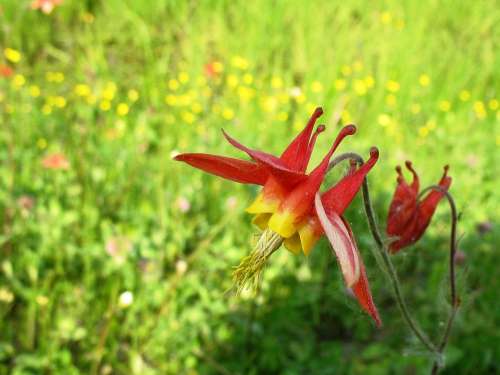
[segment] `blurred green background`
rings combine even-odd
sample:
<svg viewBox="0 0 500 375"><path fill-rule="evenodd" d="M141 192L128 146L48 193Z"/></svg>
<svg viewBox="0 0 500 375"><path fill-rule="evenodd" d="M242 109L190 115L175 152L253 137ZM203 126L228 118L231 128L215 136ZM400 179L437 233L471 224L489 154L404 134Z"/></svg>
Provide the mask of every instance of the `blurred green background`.
<svg viewBox="0 0 500 375"><path fill-rule="evenodd" d="M178 152L207 152L243 157L221 137L220 127L250 146L279 154L319 104L325 109L326 132L320 137L312 165L324 154L342 123L354 122L359 133L345 141L339 151L356 151L367 157L370 145L378 146L382 156L369 177L376 210L383 228L396 180L394 166L411 158L424 186L437 183L445 164L451 164L452 191L460 211L458 283L462 304L446 356L446 374L492 374L500 371L500 283L498 275L499 213L498 167L500 160L499 100L500 74L500 8L497 1L269 1L65 0L53 9L33 9L31 0L2 0L0 6L0 374L426 374L432 360L404 325L385 275L376 267L371 240L359 196L347 213L368 269L373 295L385 325L378 330L345 290L341 275L324 240L307 259L280 249L270 260L259 295L231 293L231 270L250 249L256 231L244 210L258 190L209 176L170 159ZM413 313L435 341L439 337L447 314L448 207L442 202L423 240L393 257ZM332 184L342 173L336 171L328 180Z"/></svg>

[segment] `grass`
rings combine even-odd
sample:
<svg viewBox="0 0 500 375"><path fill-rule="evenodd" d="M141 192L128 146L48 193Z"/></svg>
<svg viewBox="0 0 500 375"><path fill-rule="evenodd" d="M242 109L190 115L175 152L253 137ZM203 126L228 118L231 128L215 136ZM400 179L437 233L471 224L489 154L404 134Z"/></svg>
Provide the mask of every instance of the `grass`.
<svg viewBox="0 0 500 375"><path fill-rule="evenodd" d="M385 280L368 251L372 245L358 200L347 214L363 252L375 299L385 324L377 331L344 291L341 275L322 242L308 259L279 250L270 260L259 296L226 293L232 286L231 270L250 250L254 229L243 209L256 195L256 189L223 181L170 160L175 153L189 151L241 156L223 140L220 127L250 146L279 153L319 104L325 109L326 132L321 136L311 164L318 162L342 124L355 122L359 134L341 146L340 152L355 150L366 156L371 145L379 146L381 158L369 177L376 208L383 226L396 179L395 166L411 158L424 186L437 183L445 164L451 164L452 191L461 213L459 227L465 262L458 270L463 305L447 355L447 373L498 372L499 330L495 246L499 242L497 170L500 143L498 87L500 73L498 49L500 12L494 2L436 1L376 2L260 1L66 1L49 15L30 9L30 1L6 0L0 7L0 65L13 69L11 77L0 77L0 265L0 374L49 374L339 373L421 373L429 370L430 360L405 328ZM433 338L437 335L436 322L445 321L446 254L449 225L446 204L441 205L423 241L394 258L412 309ZM59 170L43 167L50 155L61 155L68 165Z"/></svg>

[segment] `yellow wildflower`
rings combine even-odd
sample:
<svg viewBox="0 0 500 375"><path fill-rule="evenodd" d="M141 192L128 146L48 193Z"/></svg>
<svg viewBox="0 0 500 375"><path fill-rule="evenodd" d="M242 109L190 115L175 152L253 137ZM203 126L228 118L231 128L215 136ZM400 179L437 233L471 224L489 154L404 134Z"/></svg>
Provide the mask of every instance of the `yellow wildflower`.
<svg viewBox="0 0 500 375"><path fill-rule="evenodd" d="M417 114L420 113L421 109L421 108L420 104L416 103L414 103L410 106L410 110L413 114Z"/></svg>
<svg viewBox="0 0 500 375"><path fill-rule="evenodd" d="M48 115L52 113L52 106L46 103L47 104L44 104L42 108L42 112L44 115Z"/></svg>
<svg viewBox="0 0 500 375"><path fill-rule="evenodd" d="M392 16L390 12L386 11L385 11L381 13L380 18L382 24L390 24L392 20Z"/></svg>
<svg viewBox="0 0 500 375"><path fill-rule="evenodd" d="M475 113L477 118L480 119L482 119L486 117L486 109L484 103L481 101L475 101L473 107Z"/></svg>
<svg viewBox="0 0 500 375"><path fill-rule="evenodd" d="M272 96L269 96L262 99L261 100L261 105L266 112L273 112L277 107L278 103L276 98Z"/></svg>
<svg viewBox="0 0 500 375"><path fill-rule="evenodd" d="M201 113L203 109L202 105L198 102L196 102L191 105L191 109L193 113L197 114Z"/></svg>
<svg viewBox="0 0 500 375"><path fill-rule="evenodd" d="M311 85L311 91L315 93L318 93L322 91L323 89L323 85L318 81L313 81Z"/></svg>
<svg viewBox="0 0 500 375"><path fill-rule="evenodd" d="M177 97L173 95L170 94L165 97L165 103L171 106L175 106L177 103Z"/></svg>
<svg viewBox="0 0 500 375"><path fill-rule="evenodd" d="M386 84L386 89L391 92L394 93L398 92L400 88L400 84L397 81L393 80L389 80Z"/></svg>
<svg viewBox="0 0 500 375"><path fill-rule="evenodd" d="M120 116L126 116L129 112L129 106L125 103L121 102L123 103L119 103L116 109L116 113Z"/></svg>
<svg viewBox="0 0 500 375"><path fill-rule="evenodd" d="M139 99L139 95L138 91L134 89L130 89L127 94L128 98L131 102L135 102Z"/></svg>
<svg viewBox="0 0 500 375"><path fill-rule="evenodd" d="M168 88L173 91L176 91L179 87L180 86L179 82L175 79L170 79L168 82Z"/></svg>
<svg viewBox="0 0 500 375"><path fill-rule="evenodd" d="M366 86L369 90L369 88L373 88L375 83L373 76L369 75L364 78L365 87Z"/></svg>
<svg viewBox="0 0 500 375"><path fill-rule="evenodd" d="M254 89L243 86L239 86L241 87L238 87L238 94L241 100L244 101L248 101L254 97L255 93Z"/></svg>
<svg viewBox="0 0 500 375"><path fill-rule="evenodd" d="M187 72L180 72L178 78L179 82L183 84L186 84L189 80L189 76Z"/></svg>
<svg viewBox="0 0 500 375"><path fill-rule="evenodd" d="M194 123L195 119L196 119L194 114L188 111L183 111L181 114L181 118L185 123L190 124Z"/></svg>
<svg viewBox="0 0 500 375"><path fill-rule="evenodd" d="M54 105L59 108L64 108L66 106L67 102L65 98L61 96L56 96L53 101Z"/></svg>
<svg viewBox="0 0 500 375"><path fill-rule="evenodd" d="M223 71L224 67L222 63L218 61L214 61L212 64L212 69L213 67L214 72L219 73Z"/></svg>
<svg viewBox="0 0 500 375"><path fill-rule="evenodd" d="M117 86L116 85L114 82L108 82L105 87L102 93L102 98L108 101L112 101L114 98L117 90Z"/></svg>
<svg viewBox="0 0 500 375"><path fill-rule="evenodd" d="M287 113L283 111L281 112L279 112L276 117L278 121L284 122L287 121L288 117L288 113Z"/></svg>
<svg viewBox="0 0 500 375"><path fill-rule="evenodd" d="M357 72L360 72L363 68L363 64L360 60L356 60L353 64L353 70Z"/></svg>
<svg viewBox="0 0 500 375"><path fill-rule="evenodd" d="M465 89L461 91L459 95L460 100L466 102L464 101L468 101L471 97L471 94L467 89L466 91Z"/></svg>
<svg viewBox="0 0 500 375"><path fill-rule="evenodd" d="M343 91L346 87L346 80L342 79L336 79L334 83L335 89L338 91Z"/></svg>
<svg viewBox="0 0 500 375"><path fill-rule="evenodd" d="M14 87L18 88L22 87L25 83L26 81L25 77L21 74L16 74L13 79L12 82L12 83L14 86Z"/></svg>
<svg viewBox="0 0 500 375"><path fill-rule="evenodd" d="M247 85L248 85L252 84L253 80L253 76L251 74L247 73L246 72L243 76L243 82Z"/></svg>
<svg viewBox="0 0 500 375"><path fill-rule="evenodd" d="M91 94L91 90L89 86L86 84L76 84L74 88L74 93L78 96L82 97L86 97L90 95Z"/></svg>
<svg viewBox="0 0 500 375"><path fill-rule="evenodd" d="M248 69L249 65L248 61L242 57L240 56L234 56L231 60L231 64L235 67L239 69L244 70Z"/></svg>
<svg viewBox="0 0 500 375"><path fill-rule="evenodd" d="M7 60L13 63L18 63L21 59L21 53L18 51L14 49L10 48L5 48L4 51L4 55Z"/></svg>
<svg viewBox="0 0 500 375"><path fill-rule="evenodd" d="M390 125L392 121L391 117L388 115L384 113L378 116L378 122L382 127L386 127Z"/></svg>
<svg viewBox="0 0 500 375"><path fill-rule="evenodd" d="M345 123L350 123L352 119L350 112L346 109L344 109L341 114L342 123L347 124Z"/></svg>
<svg viewBox="0 0 500 375"><path fill-rule="evenodd" d="M358 79L357 78L354 82L354 90L357 95L362 96L366 95L367 91L367 88L364 80Z"/></svg>
<svg viewBox="0 0 500 375"><path fill-rule="evenodd" d="M110 110L111 106L111 102L108 100L104 99L100 101L99 107L102 111L106 111Z"/></svg>
<svg viewBox="0 0 500 375"><path fill-rule="evenodd" d="M47 147L47 143L46 139L42 138L39 138L37 141L37 146L41 149L45 149Z"/></svg>
<svg viewBox="0 0 500 375"><path fill-rule="evenodd" d="M493 111L497 110L499 107L499 101L496 99L491 99L488 103L488 107Z"/></svg>
<svg viewBox="0 0 500 375"><path fill-rule="evenodd" d="M352 72L352 68L351 67L347 65L343 65L341 69L341 73L345 76L350 76Z"/></svg>
<svg viewBox="0 0 500 375"><path fill-rule="evenodd" d="M91 105L95 104L97 100L96 96L94 95L90 95L86 98L86 102Z"/></svg>
<svg viewBox="0 0 500 375"><path fill-rule="evenodd" d="M29 92L32 97L39 97L41 93L40 88L36 85L31 85L29 88Z"/></svg>
<svg viewBox="0 0 500 375"><path fill-rule="evenodd" d="M423 138L427 137L429 133L429 129L427 127L423 126L419 128L419 135Z"/></svg>
<svg viewBox="0 0 500 375"><path fill-rule="evenodd" d="M271 82L271 87L275 89L279 89L283 87L283 80L279 77L272 77Z"/></svg>
<svg viewBox="0 0 500 375"><path fill-rule="evenodd" d="M232 109L228 108L224 108L222 112L222 117L227 120L230 120L234 118L234 111Z"/></svg>
<svg viewBox="0 0 500 375"><path fill-rule="evenodd" d="M232 88L236 87L238 85L239 81L238 77L234 74L230 74L227 78L227 85Z"/></svg>
<svg viewBox="0 0 500 375"><path fill-rule="evenodd" d="M395 95L394 94L390 94L386 96L386 102L388 106L394 107L397 103L397 99Z"/></svg>
<svg viewBox="0 0 500 375"><path fill-rule="evenodd" d="M444 112L446 112L450 111L451 107L451 105L450 101L446 100L441 100L438 104L439 109Z"/></svg>
<svg viewBox="0 0 500 375"><path fill-rule="evenodd" d="M429 86L430 82L430 77L426 74L421 74L419 78L419 83L422 87L426 87Z"/></svg>

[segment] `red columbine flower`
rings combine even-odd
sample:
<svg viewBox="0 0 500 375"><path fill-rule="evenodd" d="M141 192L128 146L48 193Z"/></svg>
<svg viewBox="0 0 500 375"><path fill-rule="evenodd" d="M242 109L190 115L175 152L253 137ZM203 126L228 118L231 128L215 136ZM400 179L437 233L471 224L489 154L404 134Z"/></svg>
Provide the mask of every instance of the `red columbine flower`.
<svg viewBox="0 0 500 375"><path fill-rule="evenodd" d="M314 124L324 111L317 107L303 131L296 137L279 157L260 151L251 149L241 144L224 132L224 135L230 144L248 154L254 161L247 161L221 156L197 153L187 153L176 156L175 160L182 161L212 174L240 183L262 185L263 189L252 204L247 208L247 212L255 215L253 222L266 233L278 234L286 248L296 254L302 251L308 255L317 241L325 234L332 245L341 269L346 285L352 289L363 309L380 325L381 321L371 296L363 262L359 254L355 240L349 225L342 215L359 189L365 176L378 160L378 150L373 147L370 153L370 159L360 167L352 166L348 174L333 187L320 195L319 190L325 177L330 159L338 146L346 136L354 134L356 130L355 125L349 125L342 128L330 149L318 166L308 174L305 173L318 135L326 128L320 124L313 133Z"/></svg>
<svg viewBox="0 0 500 375"><path fill-rule="evenodd" d="M439 202L444 195L440 191L433 190L428 193L425 198L417 201L419 190L419 179L417 174L413 168L411 162L407 161L406 166L413 176L413 180L410 186L406 181L404 177L400 166L395 168L398 174L397 183L398 183L389 209L386 232L388 236L397 238L396 241L392 242L389 248L392 253L396 253L401 249L418 241L425 231L429 224ZM438 185L444 190L448 190L452 180L447 174L449 167L445 165L443 175Z"/></svg>

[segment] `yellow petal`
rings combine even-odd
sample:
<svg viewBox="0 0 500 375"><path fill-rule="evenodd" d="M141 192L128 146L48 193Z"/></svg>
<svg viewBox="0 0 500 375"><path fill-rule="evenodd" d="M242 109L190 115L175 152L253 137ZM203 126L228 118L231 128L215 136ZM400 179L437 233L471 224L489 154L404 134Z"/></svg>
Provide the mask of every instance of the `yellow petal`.
<svg viewBox="0 0 500 375"><path fill-rule="evenodd" d="M301 242L299 237L297 233L291 237L284 240L284 246L291 252L296 255L298 255L302 249Z"/></svg>
<svg viewBox="0 0 500 375"><path fill-rule="evenodd" d="M284 238L288 238L292 236L297 230L296 226L294 224L296 217L290 211L284 210L282 211L278 211L273 214L270 219L268 225L269 228L280 235Z"/></svg>
<svg viewBox="0 0 500 375"><path fill-rule="evenodd" d="M278 207L279 203L277 200L269 199L265 199L262 193L260 193L254 201L246 210L246 212L253 214L267 213L271 213L276 211Z"/></svg>
<svg viewBox="0 0 500 375"><path fill-rule="evenodd" d="M314 246L321 236L315 233L314 229L311 225L307 224L304 224L298 231L300 238L302 248L305 255L308 256L312 250Z"/></svg>
<svg viewBox="0 0 500 375"><path fill-rule="evenodd" d="M258 214L253 218L252 223L258 227L262 230L264 230L267 228L268 224L268 222L272 214L268 213L264 213L262 214Z"/></svg>

